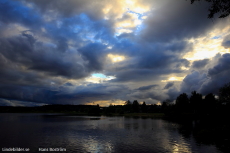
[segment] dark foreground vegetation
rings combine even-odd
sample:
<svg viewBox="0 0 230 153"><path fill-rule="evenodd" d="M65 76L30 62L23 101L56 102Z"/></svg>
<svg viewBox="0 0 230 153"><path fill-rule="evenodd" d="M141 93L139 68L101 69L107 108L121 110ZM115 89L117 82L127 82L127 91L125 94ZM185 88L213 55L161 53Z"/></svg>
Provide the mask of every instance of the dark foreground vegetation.
<svg viewBox="0 0 230 153"><path fill-rule="evenodd" d="M223 152L230 152L230 119L230 82L219 89L219 94L217 95L210 93L205 96L195 91L192 92L190 97L185 93L180 94L177 98L175 104L172 104L168 101L163 102L162 106L162 110L165 114L166 118L169 122L175 122L180 124L179 132L186 138L192 135L197 142L203 144L209 145L213 145L213 144Z"/></svg>

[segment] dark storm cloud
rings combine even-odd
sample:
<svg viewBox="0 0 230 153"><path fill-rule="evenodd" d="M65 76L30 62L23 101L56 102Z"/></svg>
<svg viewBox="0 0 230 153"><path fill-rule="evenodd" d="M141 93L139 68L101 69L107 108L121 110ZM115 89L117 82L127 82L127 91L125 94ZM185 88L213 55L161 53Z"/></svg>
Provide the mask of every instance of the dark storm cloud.
<svg viewBox="0 0 230 153"><path fill-rule="evenodd" d="M217 65L216 65L212 68L208 70L208 74L209 76L213 76L223 73L225 73L225 71L229 71L230 67L230 55L228 52L227 54L223 54L221 58L219 60Z"/></svg>
<svg viewBox="0 0 230 153"><path fill-rule="evenodd" d="M176 101L176 99L179 95L180 94L181 94L179 90L175 87L170 88L167 92L168 98L172 103L175 99Z"/></svg>
<svg viewBox="0 0 230 153"><path fill-rule="evenodd" d="M1 43L1 54L7 59L12 60L10 61L21 62L25 62L25 63L29 60L31 60L27 58L30 56L32 56L33 47L34 43L34 40L32 36L30 37L26 36L28 35L23 36L23 34L20 36L8 38L4 38L0 39Z"/></svg>
<svg viewBox="0 0 230 153"><path fill-rule="evenodd" d="M117 77L109 82L131 82L142 81L146 80L151 79L154 77L155 79L159 79L158 76L159 78L158 74L160 74L169 73L165 71L156 70L156 71L145 69L129 69L127 70L118 71L114 74L116 74L115 77Z"/></svg>
<svg viewBox="0 0 230 153"><path fill-rule="evenodd" d="M42 43L35 43L35 40L32 35L26 34L23 32L22 36L15 37L4 39L1 40L1 46L2 48L0 52L3 57L9 62L7 63L11 62L13 66L14 65L23 66L27 68L27 70L35 70L40 72L44 72L49 75L54 76L60 76L77 78L81 78L86 76L87 75L84 71L84 67L80 64L71 62L72 61L68 61L68 58L63 58L68 55L59 54L55 54L54 49L50 48L50 51L47 51L47 48L43 48Z"/></svg>
<svg viewBox="0 0 230 153"><path fill-rule="evenodd" d="M82 48L78 49L78 50L81 54L82 55L84 60L87 61L87 67L91 70L89 71L94 71L96 72L102 70L105 56L106 54L105 50L106 48L107 47L101 44L95 43L93 44L89 44L87 45Z"/></svg>
<svg viewBox="0 0 230 153"><path fill-rule="evenodd" d="M63 85L69 86L73 86L73 84L72 84L68 82Z"/></svg>
<svg viewBox="0 0 230 153"><path fill-rule="evenodd" d="M154 50L152 53L148 52L143 52L137 57L130 61L127 61L127 66L120 68L119 67L119 66L113 71L116 77L116 79L112 80L112 82L116 81L120 82L121 81L143 81L145 80L154 78L156 80L160 78L160 75L165 75L173 73L181 73L184 71L180 68L183 67L188 67L189 65L189 61L185 59L179 59L178 57L169 55L164 55L164 53L154 53Z"/></svg>
<svg viewBox="0 0 230 153"><path fill-rule="evenodd" d="M222 43L222 47L223 46L226 48L230 48L230 35L229 35L225 37Z"/></svg>
<svg viewBox="0 0 230 153"><path fill-rule="evenodd" d="M36 86L37 87L29 86L13 85L8 85L0 84L0 97L3 98L15 100L31 101L36 102L52 103L54 102L53 100L55 97L57 93L57 91L52 91L51 89L45 88L40 88Z"/></svg>
<svg viewBox="0 0 230 153"><path fill-rule="evenodd" d="M142 35L143 39L147 40L151 42L165 42L175 40L182 40L185 38L198 37L196 36L202 35L207 31L214 25L211 20L207 19L207 11L208 5L204 2L200 2L199 5L192 5L187 1L167 1L167 2L155 7L152 11L151 14L145 22L146 26L144 30Z"/></svg>
<svg viewBox="0 0 230 153"><path fill-rule="evenodd" d="M128 95L129 96L135 99L151 99L155 101L161 101L167 99L167 97L163 92L158 89L153 89L155 90L143 91L139 91L133 92Z"/></svg>
<svg viewBox="0 0 230 153"><path fill-rule="evenodd" d="M218 92L219 88L223 86L225 84L229 82L230 82L230 77L229 79L230 73L230 55L228 52L227 54L223 54L220 58L218 62L214 67L209 69L208 72L209 79L206 80L202 85L200 91L205 94L212 92L216 94L218 94Z"/></svg>
<svg viewBox="0 0 230 153"><path fill-rule="evenodd" d="M42 104L46 103L49 104L83 104L87 101L109 100L114 99L125 99L126 96L130 90L125 86L121 85L109 85L93 84L89 84L86 86L82 86L74 87L74 90L68 90L69 87L73 87L74 86L67 84L69 85L60 86L60 87L56 89L52 89L51 87L41 87L35 86L15 85L4 85L0 84L0 97L4 99L21 101L36 102Z"/></svg>
<svg viewBox="0 0 230 153"><path fill-rule="evenodd" d="M41 88L32 86L10 85L4 85L0 84L0 97L6 99L12 100L27 101L31 101L39 103L59 104L82 104L88 101L107 100L109 100L119 98L125 99L125 95L127 94L129 90L126 86L120 85L108 85L94 84L90 84L86 86L79 86L75 89L70 91L65 88L61 88L53 90L52 89L47 87L45 88ZM67 87L68 88L69 84Z"/></svg>
<svg viewBox="0 0 230 153"><path fill-rule="evenodd" d="M188 67L189 63L189 61L185 59L179 59L177 56L173 55L167 55L167 54L155 51L151 51L153 52L146 52L145 55L140 56L139 60L137 65L138 65L139 68L157 69L169 69L169 68L174 70L178 70L179 68L183 66Z"/></svg>
<svg viewBox="0 0 230 153"><path fill-rule="evenodd" d="M195 68L199 69L204 67L208 64L209 60L210 59L202 59L204 60L199 60L195 61L192 63L192 67Z"/></svg>
<svg viewBox="0 0 230 153"><path fill-rule="evenodd" d="M207 74L203 74L198 72L199 71L193 71L192 73L187 75L184 79L181 85L181 92L191 93L190 92L195 90L197 90L195 91L199 90L200 87L207 78Z"/></svg>
<svg viewBox="0 0 230 153"><path fill-rule="evenodd" d="M164 74L177 73L183 73L182 67L189 67L190 63L188 60L181 58L181 53L185 52L189 48L191 48L190 44L189 44L184 41L180 42L166 43L147 44L143 45L139 44L140 42L134 43L127 39L126 40L122 40L120 44L119 43L114 46L114 50L121 54L130 57L124 61L125 66L120 67L118 64L113 72L110 70L109 76L115 74L116 77L117 78L111 81L141 81L153 78L158 79L160 75Z"/></svg>
<svg viewBox="0 0 230 153"><path fill-rule="evenodd" d="M218 94L218 91L220 87L229 82L230 82L230 77L229 79L230 73L230 54L226 53L228 54L224 54L221 56L217 55L216 58L218 58L216 65L214 62L214 66L210 67L207 71L203 70L203 72L194 71L186 76L181 85L181 92L185 92L189 93L194 90L195 90L203 94L214 93L214 94ZM208 62L211 64L213 64L212 63L214 59L213 59Z"/></svg>
<svg viewBox="0 0 230 153"><path fill-rule="evenodd" d="M136 89L142 91L153 89L152 88L159 86L157 85L149 85L147 86L143 86Z"/></svg>
<svg viewBox="0 0 230 153"><path fill-rule="evenodd" d="M55 99L56 99L57 102L61 102L64 100L71 102L69 101L71 101L75 103L76 104L80 104L84 103L88 101L97 101L104 100L121 99L125 100L126 99L126 95L130 92L130 90L127 86L123 85L119 85L99 84L89 84L85 86L78 86L73 90L69 91L71 92L66 92L67 90L65 89L58 94L57 94Z"/></svg>
<svg viewBox="0 0 230 153"><path fill-rule="evenodd" d="M164 89L168 89L172 87L174 84L173 82L169 82L165 85Z"/></svg>

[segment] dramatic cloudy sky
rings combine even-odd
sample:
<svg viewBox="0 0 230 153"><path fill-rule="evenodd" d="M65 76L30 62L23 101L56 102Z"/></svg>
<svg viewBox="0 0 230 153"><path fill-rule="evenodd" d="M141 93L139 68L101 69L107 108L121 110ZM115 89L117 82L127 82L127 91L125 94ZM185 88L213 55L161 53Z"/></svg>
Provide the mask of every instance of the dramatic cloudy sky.
<svg viewBox="0 0 230 153"><path fill-rule="evenodd" d="M173 100L182 92L191 93L194 89L204 95L212 92L218 94L218 88L230 81L230 18L216 19L207 19L209 3L199 2L191 5L189 0L116 0L34 0L0 0L0 105L8 105L12 106L21 105L64 104L97 104L104 106L111 104L122 104L127 100L132 100L144 101L148 104L158 103L167 99Z"/></svg>

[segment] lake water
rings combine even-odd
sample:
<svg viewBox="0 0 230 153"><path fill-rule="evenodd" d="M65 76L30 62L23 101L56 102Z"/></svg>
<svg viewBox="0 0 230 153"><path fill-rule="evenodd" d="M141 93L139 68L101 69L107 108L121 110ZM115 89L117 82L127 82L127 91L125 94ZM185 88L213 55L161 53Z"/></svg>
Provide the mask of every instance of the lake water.
<svg viewBox="0 0 230 153"><path fill-rule="evenodd" d="M0 145L1 149L13 147L29 148L31 152L38 152L42 148L56 148L66 150L66 152L71 152L75 153L82 152L89 152L96 153L100 152L131 153L172 153L176 152L181 153L216 153L221 152L213 145L206 145L197 143L194 139L192 135L184 136L179 129L180 125L176 123L170 122L160 119L127 118L123 117L107 117L103 116L99 117L93 116L59 116L52 114L0 114Z"/></svg>

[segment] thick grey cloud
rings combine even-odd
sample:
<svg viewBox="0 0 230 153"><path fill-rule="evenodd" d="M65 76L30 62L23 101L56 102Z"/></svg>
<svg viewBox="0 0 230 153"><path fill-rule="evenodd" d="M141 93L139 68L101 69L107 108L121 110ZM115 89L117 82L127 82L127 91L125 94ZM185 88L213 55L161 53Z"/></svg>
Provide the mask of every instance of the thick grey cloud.
<svg viewBox="0 0 230 153"><path fill-rule="evenodd" d="M86 46L85 46L82 48L78 49L78 50L81 54L82 55L84 60L87 61L87 66L90 70L91 71L95 71L95 72L99 71L103 69L103 65L106 54L105 49L106 51L106 46L99 44L90 44Z"/></svg>
<svg viewBox="0 0 230 153"><path fill-rule="evenodd" d="M181 85L181 92L185 92L189 93L194 90L195 90L203 94L214 93L214 94L218 94L218 92L219 88L230 81L229 74L230 76L230 54L226 53L228 54L224 54L221 56L220 57L217 55L218 60L217 61L214 65L207 70L201 71L203 72L194 71L186 76ZM216 62L214 57L213 60L208 61L211 62L208 64L212 65L212 62Z"/></svg>
<svg viewBox="0 0 230 153"><path fill-rule="evenodd" d="M22 36L18 36L10 38L0 40L1 42L1 46L2 48L0 52L3 58L9 62L13 66L17 65L18 66L17 70L26 71L31 70L35 70L38 72L43 72L47 74L47 75L56 76L72 77L77 78L81 78L87 76L87 72L84 72L84 68L85 67L80 64L69 61L67 61L72 59L65 54L58 54L57 51L55 55L55 50L52 48L48 48L48 50L44 47L42 43L36 42L38 43L35 43L35 39L30 35L25 35L23 32ZM24 69L20 69L21 67L25 67Z"/></svg>
<svg viewBox="0 0 230 153"><path fill-rule="evenodd" d="M114 85L108 84L104 83L106 84L89 84L85 86L78 86L73 90L68 91L67 89L63 88L62 91L60 90L56 97L57 102L63 103L61 102L64 100L66 100L68 102L73 102L76 104L82 104L87 102L98 101L106 100L121 99L125 100L127 98L127 94L131 91L130 90L127 86L123 85Z"/></svg>
<svg viewBox="0 0 230 153"><path fill-rule="evenodd" d="M178 57L174 55L169 55L158 52L152 52L148 53L147 51L143 57L142 55L139 59L138 66L140 68L157 69L171 68L172 69L178 69L183 66L188 67L189 63L189 61L185 59L178 59Z"/></svg>
<svg viewBox="0 0 230 153"><path fill-rule="evenodd" d="M133 82L150 80L154 79L156 80L160 80L161 77L159 76L161 75L173 73L178 73L182 71L178 70L162 69L156 69L156 70L140 68L138 69L131 69L131 68L128 70L117 71L115 75L116 78L110 81L113 82Z"/></svg>
<svg viewBox="0 0 230 153"><path fill-rule="evenodd" d="M223 54L221 58L219 59L218 64L214 66L214 67L208 70L208 75L211 76L220 75L218 74L224 73L230 69L230 54L226 53L228 54Z"/></svg>
<svg viewBox="0 0 230 153"><path fill-rule="evenodd" d="M160 43L160 44L157 43L153 45L148 44L146 45L142 45L137 42L133 44L127 40L126 40L122 47L118 45L113 48L118 51L117 52L128 56L129 58L125 61L123 63L124 66L117 65L115 70L107 74L111 75L115 74L116 78L113 82L116 81L120 82L121 81L139 81L153 78L158 81L160 75L164 75L173 73L177 73L179 74L185 72L180 68L185 67L189 67L190 63L189 61L181 57L181 52L185 52L189 48L191 48L191 46L185 42L177 42L170 44L166 43L164 44Z"/></svg>
<svg viewBox="0 0 230 153"><path fill-rule="evenodd" d="M133 99L139 99L144 101L144 100L148 102L151 101L155 101L156 103L160 101L162 101L166 99L168 99L168 95L167 95L163 92L157 88L155 89L144 91L134 91L127 95L127 97L129 97Z"/></svg>
<svg viewBox="0 0 230 153"><path fill-rule="evenodd" d="M222 43L222 47L223 46L226 48L230 48L230 35L229 35L225 37Z"/></svg>
<svg viewBox="0 0 230 153"><path fill-rule="evenodd" d="M230 54L223 54L220 58L218 62L214 67L209 69L208 72L209 79L204 82L204 84L202 84L200 91L206 94L212 92L217 94L220 87L221 87L225 84L229 82L230 82L230 78L228 77L230 74Z"/></svg>
<svg viewBox="0 0 230 153"><path fill-rule="evenodd" d="M208 63L209 61L209 59L202 59L204 60L199 60L195 61L192 63L192 67L196 69L204 68Z"/></svg>
<svg viewBox="0 0 230 153"><path fill-rule="evenodd" d="M143 86L136 89L142 91L153 89L152 88L159 86L157 85L149 85L147 86Z"/></svg>
<svg viewBox="0 0 230 153"><path fill-rule="evenodd" d="M207 74L203 74L198 72L199 71L193 71L192 73L187 75L184 79L181 85L181 92L183 92L190 93L190 92L195 90L198 91L200 87L207 78Z"/></svg>
<svg viewBox="0 0 230 153"><path fill-rule="evenodd" d="M180 94L182 93L175 87L171 87L173 88L169 88L169 89L167 92L168 98L172 103L175 99L176 101L176 99L179 95Z"/></svg>
<svg viewBox="0 0 230 153"><path fill-rule="evenodd" d="M157 6L152 10L151 14L145 22L146 24L146 30L145 28L142 35L143 39L147 40L151 42L164 42L176 40L184 40L182 39L187 38L196 37L202 35L210 29L214 25L211 20L207 19L207 12L208 4L204 2L200 2L199 5L192 5L187 1L172 1L168 0L170 1L163 1L165 2L161 5Z"/></svg>
<svg viewBox="0 0 230 153"><path fill-rule="evenodd" d="M57 93L57 91L54 91L48 88L40 88L36 86L26 86L11 84L13 85L6 85L0 84L0 97L3 98L15 100L29 101L41 103L52 103L54 98Z"/></svg>
<svg viewBox="0 0 230 153"><path fill-rule="evenodd" d="M169 82L165 85L164 89L168 89L172 87L174 84L173 82Z"/></svg>
<svg viewBox="0 0 230 153"><path fill-rule="evenodd" d="M86 86L80 86L74 87L74 89L69 90L68 88L74 86L71 86L67 85L52 89L51 87L42 87L34 86L10 85L6 85L0 84L0 97L6 99L22 101L35 102L43 104L45 103L54 104L60 103L61 104L83 104L90 101L99 101L103 100L120 99L126 99L126 95L130 92L129 88L123 85L93 84L89 84Z"/></svg>

